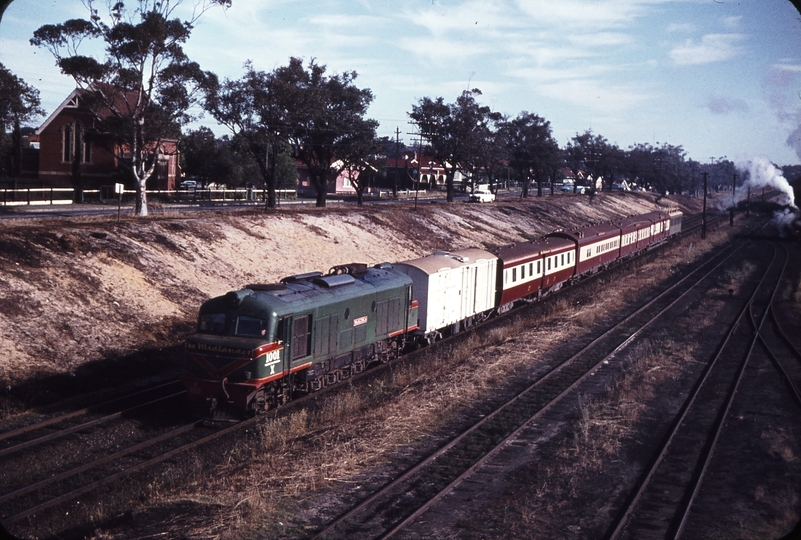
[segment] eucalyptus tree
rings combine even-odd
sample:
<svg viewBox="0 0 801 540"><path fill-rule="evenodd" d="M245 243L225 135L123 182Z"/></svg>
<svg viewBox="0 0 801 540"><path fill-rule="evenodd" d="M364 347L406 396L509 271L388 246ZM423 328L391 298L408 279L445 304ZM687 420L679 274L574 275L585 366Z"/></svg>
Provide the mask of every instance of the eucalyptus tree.
<svg viewBox="0 0 801 540"><path fill-rule="evenodd" d="M417 105L413 105L412 110L409 115L420 131L421 136L426 140L433 157L444 165L446 169L447 202L452 202L454 195L454 178L457 171L464 173L469 171L487 150L489 139L492 135L492 125L501 120L501 114L492 112L489 107L480 105L474 97L482 95L479 89L462 92L454 104L446 104L443 97L433 99L426 97L419 100Z"/></svg>
<svg viewBox="0 0 801 540"><path fill-rule="evenodd" d="M505 121L501 127L511 168L515 171L522 184L522 197L528 197L531 180L536 180L538 187L538 196L542 196L542 183L548 172L557 160L559 152L558 144L553 137L550 122L536 114L523 111L515 119Z"/></svg>
<svg viewBox="0 0 801 540"><path fill-rule="evenodd" d="M342 171L341 166L346 162L339 158L352 143L363 135L367 137L373 136L378 124L375 120L365 118L367 110L374 97L370 89L359 89L354 82L358 76L355 70L326 76L326 66L317 64L313 58L305 69L301 59L291 58L288 65L276 69L273 73L273 90L284 116L282 127L295 150L297 158L308 168L311 181L317 192L317 207L325 207L328 184ZM342 165L336 168L337 161Z"/></svg>
<svg viewBox="0 0 801 540"><path fill-rule="evenodd" d="M276 193L277 179L278 148L282 140L283 123L285 118L284 112L277 100L273 86L273 74L255 70L250 62L247 62L245 75L239 80L226 80L220 83L216 77L210 77L205 88L206 96L203 106L218 122L229 129L234 137L257 164L267 190L266 208L274 208L277 203Z"/></svg>
<svg viewBox="0 0 801 540"><path fill-rule="evenodd" d="M363 202L363 195L371 180L375 179L384 158L382 154L383 146L383 141L377 137L375 130L377 126L371 121L366 121L361 129L353 130L340 142L338 152L339 159L335 168L347 173L348 178L357 195L357 205L361 206Z"/></svg>
<svg viewBox="0 0 801 540"><path fill-rule="evenodd" d="M593 176L593 182L597 181L597 178L607 176L612 162L616 159L614 150L605 137L594 134L590 128L582 134L576 134L567 144L565 150L565 160L576 176L581 169ZM591 190L596 186L592 183Z"/></svg>
<svg viewBox="0 0 801 540"><path fill-rule="evenodd" d="M188 111L199 101L202 88L209 74L202 71L198 64L189 60L183 49L196 22L203 13L213 6L229 7L232 0L196 0L186 20L175 17L182 0L137 0L130 7L120 1L109 0L102 11L95 0L84 0L88 17L81 19L70 19L61 24L45 25L35 31L31 43L49 50L63 73L72 77L81 92L82 105L93 113L95 122L91 129L102 136L98 140L109 141L108 148L136 188L136 216L147 216L146 182L156 170L159 153L163 151L165 142L178 140L181 126L195 119Z"/></svg>
<svg viewBox="0 0 801 540"><path fill-rule="evenodd" d="M21 171L22 145L21 124L29 121L44 113L40 105L39 91L22 80L0 63L0 171L7 169L8 175L18 177ZM11 142L7 145L6 136L9 127L11 132ZM10 162L8 167L4 167L6 161ZM5 159L7 154L9 160Z"/></svg>

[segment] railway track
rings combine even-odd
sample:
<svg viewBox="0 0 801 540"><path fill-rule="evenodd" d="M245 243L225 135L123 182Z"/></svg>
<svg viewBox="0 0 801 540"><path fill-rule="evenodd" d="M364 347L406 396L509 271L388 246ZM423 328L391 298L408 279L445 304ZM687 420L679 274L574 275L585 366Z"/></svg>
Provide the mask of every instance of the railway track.
<svg viewBox="0 0 801 540"><path fill-rule="evenodd" d="M130 444L128 449L118 450L117 443L125 444L125 438L106 437L103 430L120 431L120 426L126 426L126 430L137 423L148 408L159 407L180 398L185 392L178 381L169 381L117 398L77 410L43 419L0 433L0 456L5 464L0 471L3 489L0 493L0 514L7 525L36 513L27 510L54 506L47 503L50 498L62 502L70 499L63 496L65 492L74 491L81 480L80 475L96 475L89 483L96 481L97 474L91 472L118 459L158 443L165 438L162 428L158 435L149 437L147 433L139 433L138 440ZM81 490L76 496L88 490Z"/></svg>
<svg viewBox="0 0 801 540"><path fill-rule="evenodd" d="M756 345L761 341L762 330L787 263L786 249L783 257L777 254L774 246L773 260L738 317L731 325L725 339L687 401L635 491L614 523L609 538L614 540L628 538L668 538L695 537L687 534L686 528L702 486L707 477L710 465L745 371L754 354Z"/></svg>
<svg viewBox="0 0 801 540"><path fill-rule="evenodd" d="M481 469L487 467L491 471L476 486L486 485L495 472L487 463L499 453L514 445L528 425L564 404L564 399L582 385L591 384L595 375L615 368L616 356L665 313L684 301L702 281L728 260L740 248L731 248L717 254L706 263L647 303L578 352L535 381L508 401L350 509L329 523L315 534L314 538L387 538L403 530L462 483L466 483Z"/></svg>
<svg viewBox="0 0 801 540"><path fill-rule="evenodd" d="M185 393L179 381L173 380L98 404L35 422L0 433L0 458L22 450L53 441L60 438L118 418L133 411Z"/></svg>

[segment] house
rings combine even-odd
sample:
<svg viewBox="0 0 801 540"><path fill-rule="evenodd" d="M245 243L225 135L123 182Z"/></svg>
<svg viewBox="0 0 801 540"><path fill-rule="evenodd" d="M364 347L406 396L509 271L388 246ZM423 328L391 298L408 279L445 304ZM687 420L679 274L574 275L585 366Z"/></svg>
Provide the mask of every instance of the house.
<svg viewBox="0 0 801 540"><path fill-rule="evenodd" d="M354 195L356 191L351 181L350 174L347 170L343 170L335 178L328 181L326 193L330 195ZM306 164L299 160L295 160L298 174L298 194L303 196L316 197L316 188L312 182L310 172ZM353 176L358 177L357 171Z"/></svg>
<svg viewBox="0 0 801 540"><path fill-rule="evenodd" d="M79 182L72 180L78 173L82 187L98 187L124 181L117 154L126 150L106 139L93 128L98 115L83 104L84 90L76 88L43 123L36 132L39 144L39 158L38 177L45 185L70 187ZM176 179L180 177L179 153L176 140L166 140L158 147L158 161L155 173L147 182L147 189L173 190L176 186Z"/></svg>
<svg viewBox="0 0 801 540"><path fill-rule="evenodd" d="M396 188L402 190L419 188L431 190L445 189L447 170L443 164L431 157L414 151L409 152L395 157L388 157L385 164L384 183L389 187L397 181ZM455 183L461 181L461 175L455 179Z"/></svg>

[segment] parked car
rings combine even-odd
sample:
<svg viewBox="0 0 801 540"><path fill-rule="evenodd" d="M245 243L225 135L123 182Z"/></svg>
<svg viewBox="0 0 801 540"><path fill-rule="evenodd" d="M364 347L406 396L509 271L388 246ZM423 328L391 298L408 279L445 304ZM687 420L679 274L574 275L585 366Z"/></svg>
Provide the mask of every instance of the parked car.
<svg viewBox="0 0 801 540"><path fill-rule="evenodd" d="M193 180L185 180L187 181L182 181L179 186L179 189L190 190L194 190L199 188L200 187L198 182Z"/></svg>
<svg viewBox="0 0 801 540"><path fill-rule="evenodd" d="M496 198L495 194L491 192L489 185L485 184L481 184L476 186L472 194L470 194L469 199L470 202L477 202L481 203L486 202L494 202Z"/></svg>

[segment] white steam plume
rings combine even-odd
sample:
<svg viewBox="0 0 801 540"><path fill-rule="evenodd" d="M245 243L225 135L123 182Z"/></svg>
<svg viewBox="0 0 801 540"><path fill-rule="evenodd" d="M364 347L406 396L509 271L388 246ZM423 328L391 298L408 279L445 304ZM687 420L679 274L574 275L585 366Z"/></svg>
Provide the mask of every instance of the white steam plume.
<svg viewBox="0 0 801 540"><path fill-rule="evenodd" d="M795 205L794 191L780 169L777 169L767 158L761 157L756 157L751 159L737 161L736 166L746 179L743 188L752 187L753 189L771 187L780 190L784 195L784 199L782 203L797 209Z"/></svg>

